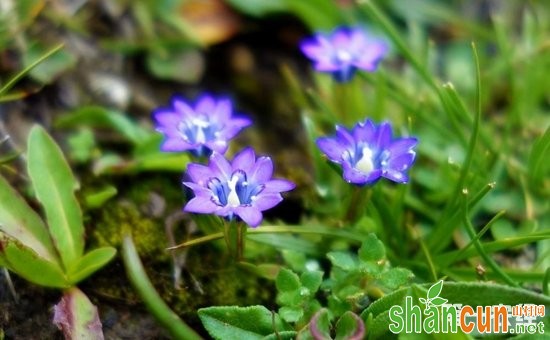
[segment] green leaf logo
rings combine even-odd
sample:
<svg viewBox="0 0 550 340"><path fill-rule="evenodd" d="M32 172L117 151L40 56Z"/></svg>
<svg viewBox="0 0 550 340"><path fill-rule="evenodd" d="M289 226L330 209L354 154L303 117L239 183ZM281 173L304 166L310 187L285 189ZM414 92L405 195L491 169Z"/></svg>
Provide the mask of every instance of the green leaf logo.
<svg viewBox="0 0 550 340"><path fill-rule="evenodd" d="M436 283L430 287L427 293L427 297L426 299L422 298L418 298L421 303L425 304L425 310L428 310L432 305L436 307L444 304L449 300L439 297L440 292L441 293L443 285L443 280L440 280L440 281Z"/></svg>

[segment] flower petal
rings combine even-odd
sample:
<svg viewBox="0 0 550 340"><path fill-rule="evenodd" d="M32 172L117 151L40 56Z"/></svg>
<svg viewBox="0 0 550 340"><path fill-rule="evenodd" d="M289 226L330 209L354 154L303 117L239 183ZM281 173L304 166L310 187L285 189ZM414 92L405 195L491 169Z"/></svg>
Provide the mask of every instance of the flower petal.
<svg viewBox="0 0 550 340"><path fill-rule="evenodd" d="M254 150L250 147L248 147L236 154L231 164L232 166L232 172L235 172L237 170L243 170L246 174L250 173L254 165L255 165L256 157Z"/></svg>
<svg viewBox="0 0 550 340"><path fill-rule="evenodd" d="M406 183L410 180L409 179L408 175L402 172L396 171L391 169L384 172L383 177L398 183Z"/></svg>
<svg viewBox="0 0 550 340"><path fill-rule="evenodd" d="M316 143L318 147L330 160L334 162L338 162L338 163L342 161L342 156L346 150L345 146L340 143L337 139L328 137L322 137L317 139Z"/></svg>
<svg viewBox="0 0 550 340"><path fill-rule="evenodd" d="M355 141L353 137L348 130L344 127L340 125L336 125L336 135L339 142L347 148L350 147L355 147L356 142Z"/></svg>
<svg viewBox="0 0 550 340"><path fill-rule="evenodd" d="M236 215L237 215L246 223L251 227L255 228L256 227L260 224L263 218L263 216L261 212L256 208L252 206L239 206L234 209Z"/></svg>
<svg viewBox="0 0 550 340"><path fill-rule="evenodd" d="M354 61L354 65L359 68L368 71L374 71L377 67L379 63L384 56L387 52L388 48L385 42L377 40L379 41L369 41L358 55L358 59Z"/></svg>
<svg viewBox="0 0 550 340"><path fill-rule="evenodd" d="M204 197L200 196L192 199L184 206L184 211L188 212L208 214L216 212L219 206L214 203L211 199Z"/></svg>
<svg viewBox="0 0 550 340"><path fill-rule="evenodd" d="M213 97L207 94L203 94L197 101L195 107L195 111L197 115L205 115L210 117L213 116L216 109L216 102Z"/></svg>
<svg viewBox="0 0 550 340"><path fill-rule="evenodd" d="M221 122L225 122L230 120L232 115L233 107L231 100L230 100L226 98L218 100L212 113L212 117L213 115L217 121Z"/></svg>
<svg viewBox="0 0 550 340"><path fill-rule="evenodd" d="M392 128L390 123L388 122L382 122L378 128L376 141L379 149L384 149L388 147L390 145L392 136Z"/></svg>
<svg viewBox="0 0 550 340"><path fill-rule="evenodd" d="M410 152L416 145L418 142L417 138L412 137L408 137L410 138L402 138L392 141L392 142L387 148L388 153L389 152L391 158L391 155L398 155L404 153Z"/></svg>
<svg viewBox="0 0 550 340"><path fill-rule="evenodd" d="M359 184L357 185L371 184L378 180L382 176L382 171L378 169L373 170L368 175L352 167L349 164L345 163L343 165L343 177L348 183Z"/></svg>
<svg viewBox="0 0 550 340"><path fill-rule="evenodd" d="M232 171L231 170L231 166L224 156L214 151L210 157L210 161L208 166L214 175L216 175L212 177L217 177L221 180L229 180L231 176Z"/></svg>
<svg viewBox="0 0 550 340"><path fill-rule="evenodd" d="M153 112L153 117L157 124L162 126L169 127L171 126L176 128L177 129L178 124L181 122L182 118L179 114L175 112L170 109L166 109L162 108L163 109L158 109Z"/></svg>
<svg viewBox="0 0 550 340"><path fill-rule="evenodd" d="M328 58L327 49L326 47L322 45L316 37L308 39L304 39L300 44L300 49L309 59L316 60L324 58Z"/></svg>
<svg viewBox="0 0 550 340"><path fill-rule="evenodd" d="M177 113L184 119L191 119L197 115L194 111L187 103L184 99L178 96L174 96L171 101L172 105Z"/></svg>
<svg viewBox="0 0 550 340"><path fill-rule="evenodd" d="M208 197L212 196L212 191L206 187L203 186L199 184L192 182L182 182L182 184L192 190L196 197L197 196L208 196Z"/></svg>
<svg viewBox="0 0 550 340"><path fill-rule="evenodd" d="M366 119L365 121L358 124L353 128L352 133L357 143L364 142L369 145L374 144L374 139L376 132L376 128L372 120Z"/></svg>
<svg viewBox="0 0 550 340"><path fill-rule="evenodd" d="M391 157L388 161L387 165L385 168L389 170L392 170L401 172L407 170L413 163L415 159L416 154L413 152L407 152L409 153L402 154L395 157Z"/></svg>
<svg viewBox="0 0 550 340"><path fill-rule="evenodd" d="M346 27L340 27L333 31L333 32L330 39L334 49L337 49L348 50L350 46L351 30L350 28Z"/></svg>
<svg viewBox="0 0 550 340"><path fill-rule="evenodd" d="M259 211L263 211L271 208L275 206L280 203L283 199L283 198L280 194L276 193L265 193L267 194L261 193L263 194L258 195L256 199L253 203L253 206L259 210Z"/></svg>
<svg viewBox="0 0 550 340"><path fill-rule="evenodd" d="M275 193L284 192L292 190L296 187L295 183L292 182L288 180L280 179L273 179L266 182L265 183L263 192L268 193Z"/></svg>
<svg viewBox="0 0 550 340"><path fill-rule="evenodd" d="M172 152L183 151L189 150L194 148L194 146L186 142L182 139L178 138L172 138L168 137L163 141L160 147L162 151Z"/></svg>
<svg viewBox="0 0 550 340"><path fill-rule="evenodd" d="M259 157L256 162L249 174L249 181L252 181L256 183L261 184L267 181L272 177L273 173L273 163L270 157Z"/></svg>
<svg viewBox="0 0 550 340"><path fill-rule="evenodd" d="M209 179L213 177L217 177L215 173L212 172L211 168L203 165L194 163L190 163L187 167L187 174L192 181L202 186L205 186L205 184Z"/></svg>
<svg viewBox="0 0 550 340"><path fill-rule="evenodd" d="M224 127L220 132L219 138L230 139L236 136L240 131L246 127L250 126L253 122L251 120L245 117L235 117L230 120L226 122Z"/></svg>

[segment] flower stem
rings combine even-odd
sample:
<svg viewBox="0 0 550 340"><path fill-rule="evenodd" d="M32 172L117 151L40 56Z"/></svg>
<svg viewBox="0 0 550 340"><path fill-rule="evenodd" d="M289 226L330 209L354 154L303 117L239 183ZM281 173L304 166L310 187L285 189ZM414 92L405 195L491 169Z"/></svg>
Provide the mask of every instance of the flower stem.
<svg viewBox="0 0 550 340"><path fill-rule="evenodd" d="M348 206L345 214L343 217L343 222L346 223L353 224L361 217L361 213L365 211L366 205L371 195L371 190L369 190L367 186L360 187L358 186L353 186L351 190L351 196L348 202Z"/></svg>
<svg viewBox="0 0 550 340"><path fill-rule="evenodd" d="M233 218L232 220L224 222L224 236L227 247L231 257L232 257L238 262L243 258L245 243L245 236L247 231L247 227L244 223L235 221Z"/></svg>
<svg viewBox="0 0 550 340"><path fill-rule="evenodd" d="M352 112L350 112L353 106L352 104L353 96L353 87L351 82L342 83L334 81L334 101L336 109L337 114L341 121L345 124L349 124L351 119L353 116Z"/></svg>

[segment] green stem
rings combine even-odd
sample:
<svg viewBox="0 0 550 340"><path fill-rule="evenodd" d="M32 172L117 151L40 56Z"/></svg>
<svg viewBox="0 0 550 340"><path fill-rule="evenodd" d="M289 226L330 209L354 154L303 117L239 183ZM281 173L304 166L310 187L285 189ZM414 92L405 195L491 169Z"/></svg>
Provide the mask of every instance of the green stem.
<svg viewBox="0 0 550 340"><path fill-rule="evenodd" d="M196 333L167 306L157 292L148 278L146 273L140 260L133 242L131 236L128 235L124 237L122 246L123 250L122 255L128 277L137 292L150 312L163 327L170 333L173 338L178 339L196 340L197 339L203 339Z"/></svg>
<svg viewBox="0 0 550 340"><path fill-rule="evenodd" d="M358 242L364 241L365 237L362 233L354 232L347 230L321 226L288 226L285 225L281 226L261 226L256 229L247 230L247 235L262 234L276 234L280 233L293 234L310 234L328 236L339 237ZM167 250L172 250L197 245L211 241L218 240L224 238L224 232L218 232L220 233L215 233L188 241L173 247L167 248Z"/></svg>
<svg viewBox="0 0 550 340"><path fill-rule="evenodd" d="M361 216L361 212L365 212L367 203L370 198L371 194L371 190L369 190L370 187L365 186L361 187L353 185L351 190L350 199L348 203L348 207L343 219L344 223L354 224Z"/></svg>
<svg viewBox="0 0 550 340"><path fill-rule="evenodd" d="M333 81L334 95L335 108L341 123L348 124L354 123L349 120L354 116L352 111L353 103L353 86L351 81L344 83Z"/></svg>
<svg viewBox="0 0 550 340"><path fill-rule="evenodd" d="M224 230L223 234L230 256L234 258L237 263L242 260L244 253L245 242L245 238L247 230L247 226L241 222L237 222L234 218L230 221L224 221Z"/></svg>

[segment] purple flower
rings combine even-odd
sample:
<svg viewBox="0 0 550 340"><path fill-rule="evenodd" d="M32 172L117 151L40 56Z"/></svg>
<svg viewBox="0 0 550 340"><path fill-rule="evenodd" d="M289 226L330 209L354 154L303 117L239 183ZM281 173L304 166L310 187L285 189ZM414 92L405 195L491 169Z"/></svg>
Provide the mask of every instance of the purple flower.
<svg viewBox="0 0 550 340"><path fill-rule="evenodd" d="M174 96L171 101L171 107L162 107L155 110L153 116L156 123L156 130L164 134L164 140L161 146L161 150L170 152L185 151L191 151L198 155L213 151L224 154L228 147L228 141L233 138L244 128L252 124L250 119L232 114L233 110L232 103L229 99L224 98L217 100L209 95L203 95L197 101L193 108L182 97Z"/></svg>
<svg viewBox="0 0 550 340"><path fill-rule="evenodd" d="M253 149L249 147L239 152L230 163L219 153L212 153L208 166L192 163L187 166L187 174L192 182L183 182L184 185L193 190L195 196L185 205L184 210L188 212L219 215L231 219L236 215L253 228L257 226L262 222L262 211L272 208L283 200L281 192L292 190L295 186L292 182L281 179L271 179L273 172L273 163L270 157L261 157L257 158Z"/></svg>
<svg viewBox="0 0 550 340"><path fill-rule="evenodd" d="M320 72L330 72L336 80L340 82L344 82L349 81L357 69L360 69L371 72L375 70L379 62L386 53L388 49L387 45L384 41L372 37L366 34L362 29L358 28L341 27L328 34L319 33L302 41L300 47L303 53L316 64L313 66Z"/></svg>
<svg viewBox="0 0 550 340"><path fill-rule="evenodd" d="M317 139L317 146L331 161L342 165L343 171L343 177L347 182L359 185L372 184L384 177L398 183L405 183L409 180L407 172L415 160L416 152L413 150L417 143L417 138L392 138L392 128L390 123L384 122L377 126L369 119L357 124L350 130L337 124L335 137L324 137Z"/></svg>

